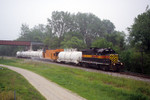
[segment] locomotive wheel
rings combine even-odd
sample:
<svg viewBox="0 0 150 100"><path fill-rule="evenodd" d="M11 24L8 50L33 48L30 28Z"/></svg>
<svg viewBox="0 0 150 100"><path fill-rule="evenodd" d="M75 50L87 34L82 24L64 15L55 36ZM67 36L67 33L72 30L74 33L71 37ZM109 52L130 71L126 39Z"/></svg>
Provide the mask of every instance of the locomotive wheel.
<svg viewBox="0 0 150 100"><path fill-rule="evenodd" d="M102 70L107 71L108 71L109 67L108 69L108 66L101 66Z"/></svg>
<svg viewBox="0 0 150 100"><path fill-rule="evenodd" d="M120 70L116 67L118 66L113 66L112 71L117 72Z"/></svg>
<svg viewBox="0 0 150 100"><path fill-rule="evenodd" d="M97 65L97 68L98 70L101 69L101 65Z"/></svg>
<svg viewBox="0 0 150 100"><path fill-rule="evenodd" d="M86 68L87 66L87 64L86 63L82 63L82 67Z"/></svg>
<svg viewBox="0 0 150 100"><path fill-rule="evenodd" d="M115 65L114 67L113 65L112 71L116 72L115 71L117 70Z"/></svg>

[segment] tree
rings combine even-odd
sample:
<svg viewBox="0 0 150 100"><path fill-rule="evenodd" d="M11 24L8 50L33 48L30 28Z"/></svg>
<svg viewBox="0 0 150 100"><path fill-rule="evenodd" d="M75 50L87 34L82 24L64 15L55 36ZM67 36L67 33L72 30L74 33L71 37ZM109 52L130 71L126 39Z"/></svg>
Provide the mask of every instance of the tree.
<svg viewBox="0 0 150 100"><path fill-rule="evenodd" d="M60 41L63 40L64 34L70 32L82 33L81 34L82 36L85 44L89 47L90 47L92 42L98 37L104 37L104 34L107 33L111 33L113 32L115 27L112 22L108 21L110 20L106 20L100 21L102 20L93 14L91 13L80 13L80 12L76 14L69 14L71 13L60 11L62 12L54 11L56 12L52 12L52 16L51 19L48 19L48 27L52 29L52 33L59 38Z"/></svg>
<svg viewBox="0 0 150 100"><path fill-rule="evenodd" d="M114 47L115 45L117 47L118 46L120 50L124 50L125 48L125 33L124 32L114 31L114 32L110 34L106 34L105 37L108 42L112 42Z"/></svg>
<svg viewBox="0 0 150 100"><path fill-rule="evenodd" d="M28 40L29 37L28 36L29 33L31 32L28 25L26 24L22 24L21 29L20 37L16 40L22 40L23 41Z"/></svg>
<svg viewBox="0 0 150 100"><path fill-rule="evenodd" d="M79 33L81 33L83 37L84 41L88 47L90 47L92 42L93 42L94 38L95 40L98 35L98 37L102 37L104 34L104 29L100 26L102 26L102 22L101 21L98 17L93 14L89 13L77 13L76 17L76 21L75 22L77 23L79 31Z"/></svg>
<svg viewBox="0 0 150 100"><path fill-rule="evenodd" d="M18 51L18 48L20 47L16 46L4 45L0 45L0 56L15 56L17 51Z"/></svg>
<svg viewBox="0 0 150 100"><path fill-rule="evenodd" d="M55 44L51 44L55 42L53 42L54 36L52 32L52 29L47 25L45 28L45 32L44 36L43 43L49 47L49 48L53 48L54 46L53 45Z"/></svg>
<svg viewBox="0 0 150 100"><path fill-rule="evenodd" d="M85 48L85 46L84 42L76 37L72 37L70 40L66 40L62 41L61 45L62 43L62 47L67 48L74 48L81 49Z"/></svg>
<svg viewBox="0 0 150 100"><path fill-rule="evenodd" d="M143 49L145 49L145 51L149 51L150 49L150 9L145 12L137 16L139 17L135 18L134 23L131 27L132 28L128 28L129 30L130 35L131 39L130 37L132 43L134 44L132 45L140 44Z"/></svg>
<svg viewBox="0 0 150 100"><path fill-rule="evenodd" d="M79 38L77 39L83 40L82 34L77 32L69 32L64 34L64 39L69 40L70 40L70 38L74 37L72 36Z"/></svg>
<svg viewBox="0 0 150 100"><path fill-rule="evenodd" d="M111 22L109 21L111 20L103 20L102 23L104 30L105 28L106 33L110 34L114 32L115 27L113 23Z"/></svg>
<svg viewBox="0 0 150 100"><path fill-rule="evenodd" d="M35 26L32 28L30 33L28 33L32 36L30 36L30 40L33 41L43 42L43 41L45 38L45 34L46 30L45 32L45 26L42 24L38 24L40 25Z"/></svg>
<svg viewBox="0 0 150 100"><path fill-rule="evenodd" d="M82 49L86 47L86 45L83 40L82 35L79 33L73 32L69 32L64 35L64 39L61 43L61 46L64 48L75 48Z"/></svg>
<svg viewBox="0 0 150 100"><path fill-rule="evenodd" d="M92 47L106 48L110 48L108 47L112 48L113 46L114 45L110 42L108 42L105 38L101 38L96 40L92 43Z"/></svg>
<svg viewBox="0 0 150 100"><path fill-rule="evenodd" d="M58 38L62 37L64 34L65 33L66 33L70 31L74 30L73 23L73 17L70 13L61 11L62 12L55 11L51 13L53 14L52 15L51 19L48 19L49 26L52 30L54 34L54 35L58 36Z"/></svg>
<svg viewBox="0 0 150 100"><path fill-rule="evenodd" d="M28 25L24 24L22 24L21 28L21 32L20 37L16 40L25 41L35 41L42 42L42 41L44 38L45 30L45 26L41 24L37 25L39 26L34 26L34 27L30 29Z"/></svg>
<svg viewBox="0 0 150 100"><path fill-rule="evenodd" d="M26 24L22 24L21 29L21 36L23 36L29 33L30 31L29 26Z"/></svg>

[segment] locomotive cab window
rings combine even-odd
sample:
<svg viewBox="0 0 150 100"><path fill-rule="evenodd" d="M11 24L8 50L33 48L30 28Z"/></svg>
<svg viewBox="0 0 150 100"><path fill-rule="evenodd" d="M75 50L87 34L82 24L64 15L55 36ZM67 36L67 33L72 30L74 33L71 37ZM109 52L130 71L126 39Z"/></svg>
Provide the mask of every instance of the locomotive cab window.
<svg viewBox="0 0 150 100"><path fill-rule="evenodd" d="M104 55L111 54L115 54L115 51L111 49L105 49L107 50L103 50L102 54Z"/></svg>

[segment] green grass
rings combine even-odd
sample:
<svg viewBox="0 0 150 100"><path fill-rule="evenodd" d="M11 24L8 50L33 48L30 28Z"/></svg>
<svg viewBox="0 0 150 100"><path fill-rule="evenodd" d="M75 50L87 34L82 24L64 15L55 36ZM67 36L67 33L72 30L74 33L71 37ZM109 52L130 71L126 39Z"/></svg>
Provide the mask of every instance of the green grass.
<svg viewBox="0 0 150 100"><path fill-rule="evenodd" d="M30 70L41 75L50 80L72 91L89 100L150 100L150 83L128 79L116 77L114 77L110 75L101 74L101 73L90 72L78 69L73 68L63 67L57 65L44 63L37 62L33 62L28 60L14 59L1 59L0 62L1 64L12 65L18 67L19 67Z"/></svg>
<svg viewBox="0 0 150 100"><path fill-rule="evenodd" d="M16 100L45 100L45 98L31 85L26 81L28 80L25 80L25 78L19 74L6 68L3 68L4 69L0 69L0 100L14 100L14 90L16 94ZM3 67L0 67L1 68Z"/></svg>

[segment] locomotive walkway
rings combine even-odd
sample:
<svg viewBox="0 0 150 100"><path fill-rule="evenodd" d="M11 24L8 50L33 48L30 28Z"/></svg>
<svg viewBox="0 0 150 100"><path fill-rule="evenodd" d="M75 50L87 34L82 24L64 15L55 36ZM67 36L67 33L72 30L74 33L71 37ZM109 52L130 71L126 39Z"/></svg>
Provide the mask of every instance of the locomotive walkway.
<svg viewBox="0 0 150 100"><path fill-rule="evenodd" d="M37 74L36 74L33 72L20 68L19 68L12 66L4 65L0 64L0 66L5 67L17 72L18 73L25 77L29 82L31 84L44 96L47 100L87 100L83 98L74 93L73 93L70 91L61 87L58 85L52 82Z"/></svg>

